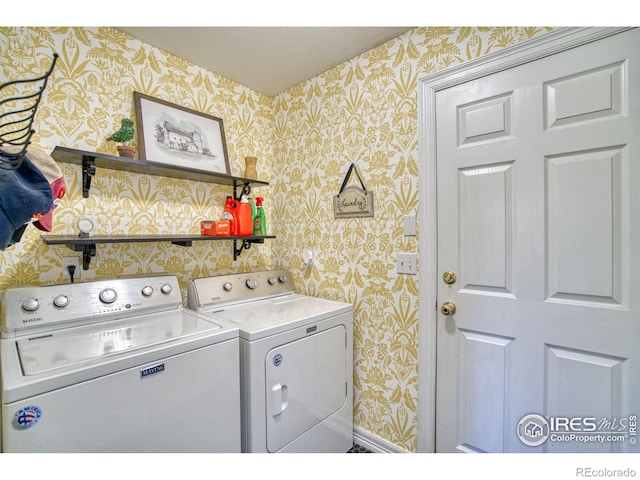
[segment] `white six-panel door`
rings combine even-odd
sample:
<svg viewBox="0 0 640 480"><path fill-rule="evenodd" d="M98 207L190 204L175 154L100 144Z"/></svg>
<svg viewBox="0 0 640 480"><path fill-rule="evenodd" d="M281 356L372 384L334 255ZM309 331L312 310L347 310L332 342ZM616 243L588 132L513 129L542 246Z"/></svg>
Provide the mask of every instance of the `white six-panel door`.
<svg viewBox="0 0 640 480"><path fill-rule="evenodd" d="M437 249L437 354L435 444L437 452L611 452L640 451L632 428L640 406L640 33L636 29L438 91L436 95ZM446 301L455 305L455 313L447 316L439 311ZM441 276L446 272L455 272L456 281L448 285ZM616 438L589 436L613 433Z"/></svg>

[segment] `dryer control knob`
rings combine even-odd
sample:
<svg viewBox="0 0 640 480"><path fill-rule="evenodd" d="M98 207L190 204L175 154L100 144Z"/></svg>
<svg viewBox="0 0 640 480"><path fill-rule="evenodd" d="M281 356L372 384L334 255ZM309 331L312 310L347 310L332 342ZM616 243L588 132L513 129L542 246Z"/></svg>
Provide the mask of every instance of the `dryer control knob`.
<svg viewBox="0 0 640 480"><path fill-rule="evenodd" d="M223 285L223 289L228 292L232 290L233 288L233 284L230 282L225 282Z"/></svg>
<svg viewBox="0 0 640 480"><path fill-rule="evenodd" d="M250 278L246 280L246 286L250 289L255 289L258 285L258 283L254 278Z"/></svg>
<svg viewBox="0 0 640 480"><path fill-rule="evenodd" d="M172 289L172 287L170 284L166 283L167 284L163 284L160 289L163 294L167 294L171 293Z"/></svg>
<svg viewBox="0 0 640 480"><path fill-rule="evenodd" d="M153 288L150 286L148 285L143 287L141 292L143 296L148 297L150 297L153 293Z"/></svg>
<svg viewBox="0 0 640 480"><path fill-rule="evenodd" d="M274 277L270 277L268 278L268 282L270 285L274 285L276 282L276 278Z"/></svg>
<svg viewBox="0 0 640 480"><path fill-rule="evenodd" d="M57 296L53 299L53 304L57 307L62 308L66 307L69 303L69 300L68 296L62 294Z"/></svg>
<svg viewBox="0 0 640 480"><path fill-rule="evenodd" d="M29 297L23 302L22 307L25 311L32 312L37 310L40 306L39 300L33 297Z"/></svg>
<svg viewBox="0 0 640 480"><path fill-rule="evenodd" d="M286 275L282 275L278 277L278 281L281 283L286 283L287 281L288 280Z"/></svg>
<svg viewBox="0 0 640 480"><path fill-rule="evenodd" d="M110 304L114 302L117 298L117 292L112 288L104 288L99 294L99 299L104 303Z"/></svg>

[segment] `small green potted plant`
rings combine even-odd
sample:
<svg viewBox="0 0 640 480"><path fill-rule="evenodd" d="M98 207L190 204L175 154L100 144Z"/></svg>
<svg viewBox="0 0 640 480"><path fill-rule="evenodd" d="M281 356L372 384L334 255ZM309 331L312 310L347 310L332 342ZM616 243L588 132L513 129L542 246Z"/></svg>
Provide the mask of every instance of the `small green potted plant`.
<svg viewBox="0 0 640 480"><path fill-rule="evenodd" d="M107 140L115 142L119 144L117 148L119 156L129 158L133 158L136 152L135 147L129 145L129 143L133 138L135 133L133 120L129 118L123 118L121 122L121 126L119 130L110 135Z"/></svg>

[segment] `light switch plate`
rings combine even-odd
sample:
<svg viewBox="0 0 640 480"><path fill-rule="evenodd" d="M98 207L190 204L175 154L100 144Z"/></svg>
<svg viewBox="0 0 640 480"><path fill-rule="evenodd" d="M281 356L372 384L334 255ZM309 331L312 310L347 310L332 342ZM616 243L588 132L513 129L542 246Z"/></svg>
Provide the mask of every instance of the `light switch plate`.
<svg viewBox="0 0 640 480"><path fill-rule="evenodd" d="M399 253L397 256L397 274L404 274L417 275L417 254L413 253Z"/></svg>
<svg viewBox="0 0 640 480"><path fill-rule="evenodd" d="M404 222L404 236L415 236L416 234L416 216L414 215L405 215L403 220Z"/></svg>

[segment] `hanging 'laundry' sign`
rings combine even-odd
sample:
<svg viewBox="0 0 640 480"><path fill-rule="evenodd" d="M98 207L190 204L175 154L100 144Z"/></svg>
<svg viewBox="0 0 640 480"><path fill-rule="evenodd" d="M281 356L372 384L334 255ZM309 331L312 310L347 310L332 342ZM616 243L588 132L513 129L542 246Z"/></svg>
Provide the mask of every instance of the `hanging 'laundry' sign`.
<svg viewBox="0 0 640 480"><path fill-rule="evenodd" d="M367 191L354 163L352 163L343 181L342 186L338 194L334 196L334 218L355 217L374 217L374 207L373 192ZM360 182L361 188L356 185L346 186L353 171L355 172Z"/></svg>

